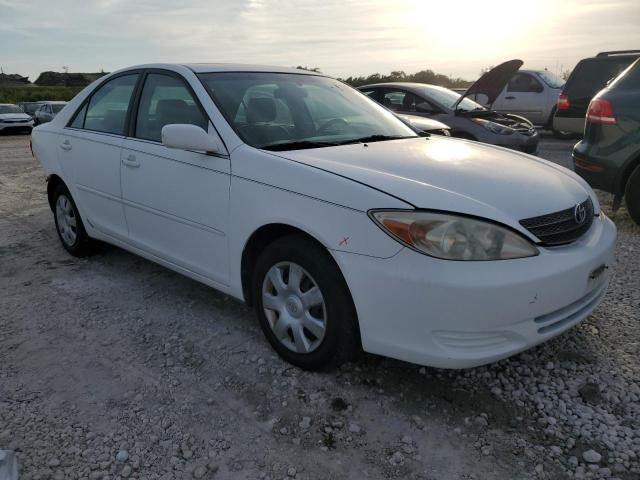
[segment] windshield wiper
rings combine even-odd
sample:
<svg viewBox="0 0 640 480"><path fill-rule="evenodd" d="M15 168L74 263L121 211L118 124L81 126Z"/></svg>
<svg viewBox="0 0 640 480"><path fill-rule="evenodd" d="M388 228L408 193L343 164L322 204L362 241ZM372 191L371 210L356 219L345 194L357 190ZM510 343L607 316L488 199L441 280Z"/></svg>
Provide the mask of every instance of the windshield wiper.
<svg viewBox="0 0 640 480"><path fill-rule="evenodd" d="M336 143L311 141L303 140L304 141L281 142L263 145L258 147L265 150L274 151L281 151L305 149L317 148L340 145Z"/></svg>
<svg viewBox="0 0 640 480"><path fill-rule="evenodd" d="M368 143L382 141L413 138L418 138L418 136L410 136L390 135L376 134L373 135L347 140L339 143L339 145L343 145L359 143Z"/></svg>

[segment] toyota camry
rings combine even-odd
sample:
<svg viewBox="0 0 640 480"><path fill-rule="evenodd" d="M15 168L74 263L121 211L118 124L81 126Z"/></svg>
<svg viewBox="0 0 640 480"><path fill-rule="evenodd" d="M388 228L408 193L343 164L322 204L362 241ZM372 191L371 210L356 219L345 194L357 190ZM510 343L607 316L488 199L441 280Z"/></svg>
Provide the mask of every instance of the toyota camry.
<svg viewBox="0 0 640 480"><path fill-rule="evenodd" d="M531 156L503 148L440 136L419 136L390 111L345 84L318 73L284 68L219 64L158 64L130 67L101 78L77 95L52 121L33 129L33 153L46 170L48 198L61 244L71 255L88 255L95 240L109 242L190 277L252 305L268 341L285 360L310 370L340 363L362 350L420 364L449 368L471 367L502 359L552 338L583 320L596 308L606 293L616 237L615 225L603 214L593 190L573 172Z"/></svg>

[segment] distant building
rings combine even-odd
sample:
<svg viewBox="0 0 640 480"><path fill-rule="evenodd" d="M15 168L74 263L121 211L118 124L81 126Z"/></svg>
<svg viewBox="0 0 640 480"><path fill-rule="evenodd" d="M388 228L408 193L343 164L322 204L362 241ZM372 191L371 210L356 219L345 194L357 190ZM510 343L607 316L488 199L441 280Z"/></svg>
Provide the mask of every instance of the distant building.
<svg viewBox="0 0 640 480"><path fill-rule="evenodd" d="M83 87L88 85L97 79L107 74L106 72L88 73L68 73L47 71L41 73L34 83L40 86L66 86Z"/></svg>
<svg viewBox="0 0 640 480"><path fill-rule="evenodd" d="M28 77L24 77L20 75L16 74L10 74L0 73L0 86L22 86L26 85L30 83Z"/></svg>

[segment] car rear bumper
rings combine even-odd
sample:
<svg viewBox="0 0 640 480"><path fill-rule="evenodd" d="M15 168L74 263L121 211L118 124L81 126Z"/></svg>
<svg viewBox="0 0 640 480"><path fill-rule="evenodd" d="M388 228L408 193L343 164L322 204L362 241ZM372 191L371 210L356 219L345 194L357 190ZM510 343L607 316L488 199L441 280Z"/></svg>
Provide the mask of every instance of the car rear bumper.
<svg viewBox="0 0 640 480"><path fill-rule="evenodd" d="M588 145L584 140L576 144L573 150L572 155L574 166L574 171L584 179L593 188L612 193L617 193L616 181L619 173L619 168L615 166L611 166L608 158L600 158L593 156Z"/></svg>
<svg viewBox="0 0 640 480"><path fill-rule="evenodd" d="M390 259L379 259L341 252L333 252L345 276L356 305L364 350L414 363L444 368L465 368L489 363L515 354L545 341L567 330L588 316L603 299L608 285L610 268L613 262L616 230L612 222L603 216L596 219L588 233L572 245L541 250L539 256L524 259L487 262L457 262L440 260L405 249Z"/></svg>
<svg viewBox="0 0 640 480"><path fill-rule="evenodd" d="M582 135L584 131L585 121L584 117L563 117L555 116L553 120L553 128L558 131Z"/></svg>

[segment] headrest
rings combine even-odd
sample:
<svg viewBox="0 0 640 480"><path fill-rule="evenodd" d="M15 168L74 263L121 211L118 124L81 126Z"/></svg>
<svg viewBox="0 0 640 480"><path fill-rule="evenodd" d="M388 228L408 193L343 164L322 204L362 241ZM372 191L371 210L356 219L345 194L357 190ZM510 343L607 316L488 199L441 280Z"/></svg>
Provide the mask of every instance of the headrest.
<svg viewBox="0 0 640 480"><path fill-rule="evenodd" d="M251 98L247 105L247 119L249 123L272 122L276 117L276 106L274 98Z"/></svg>

